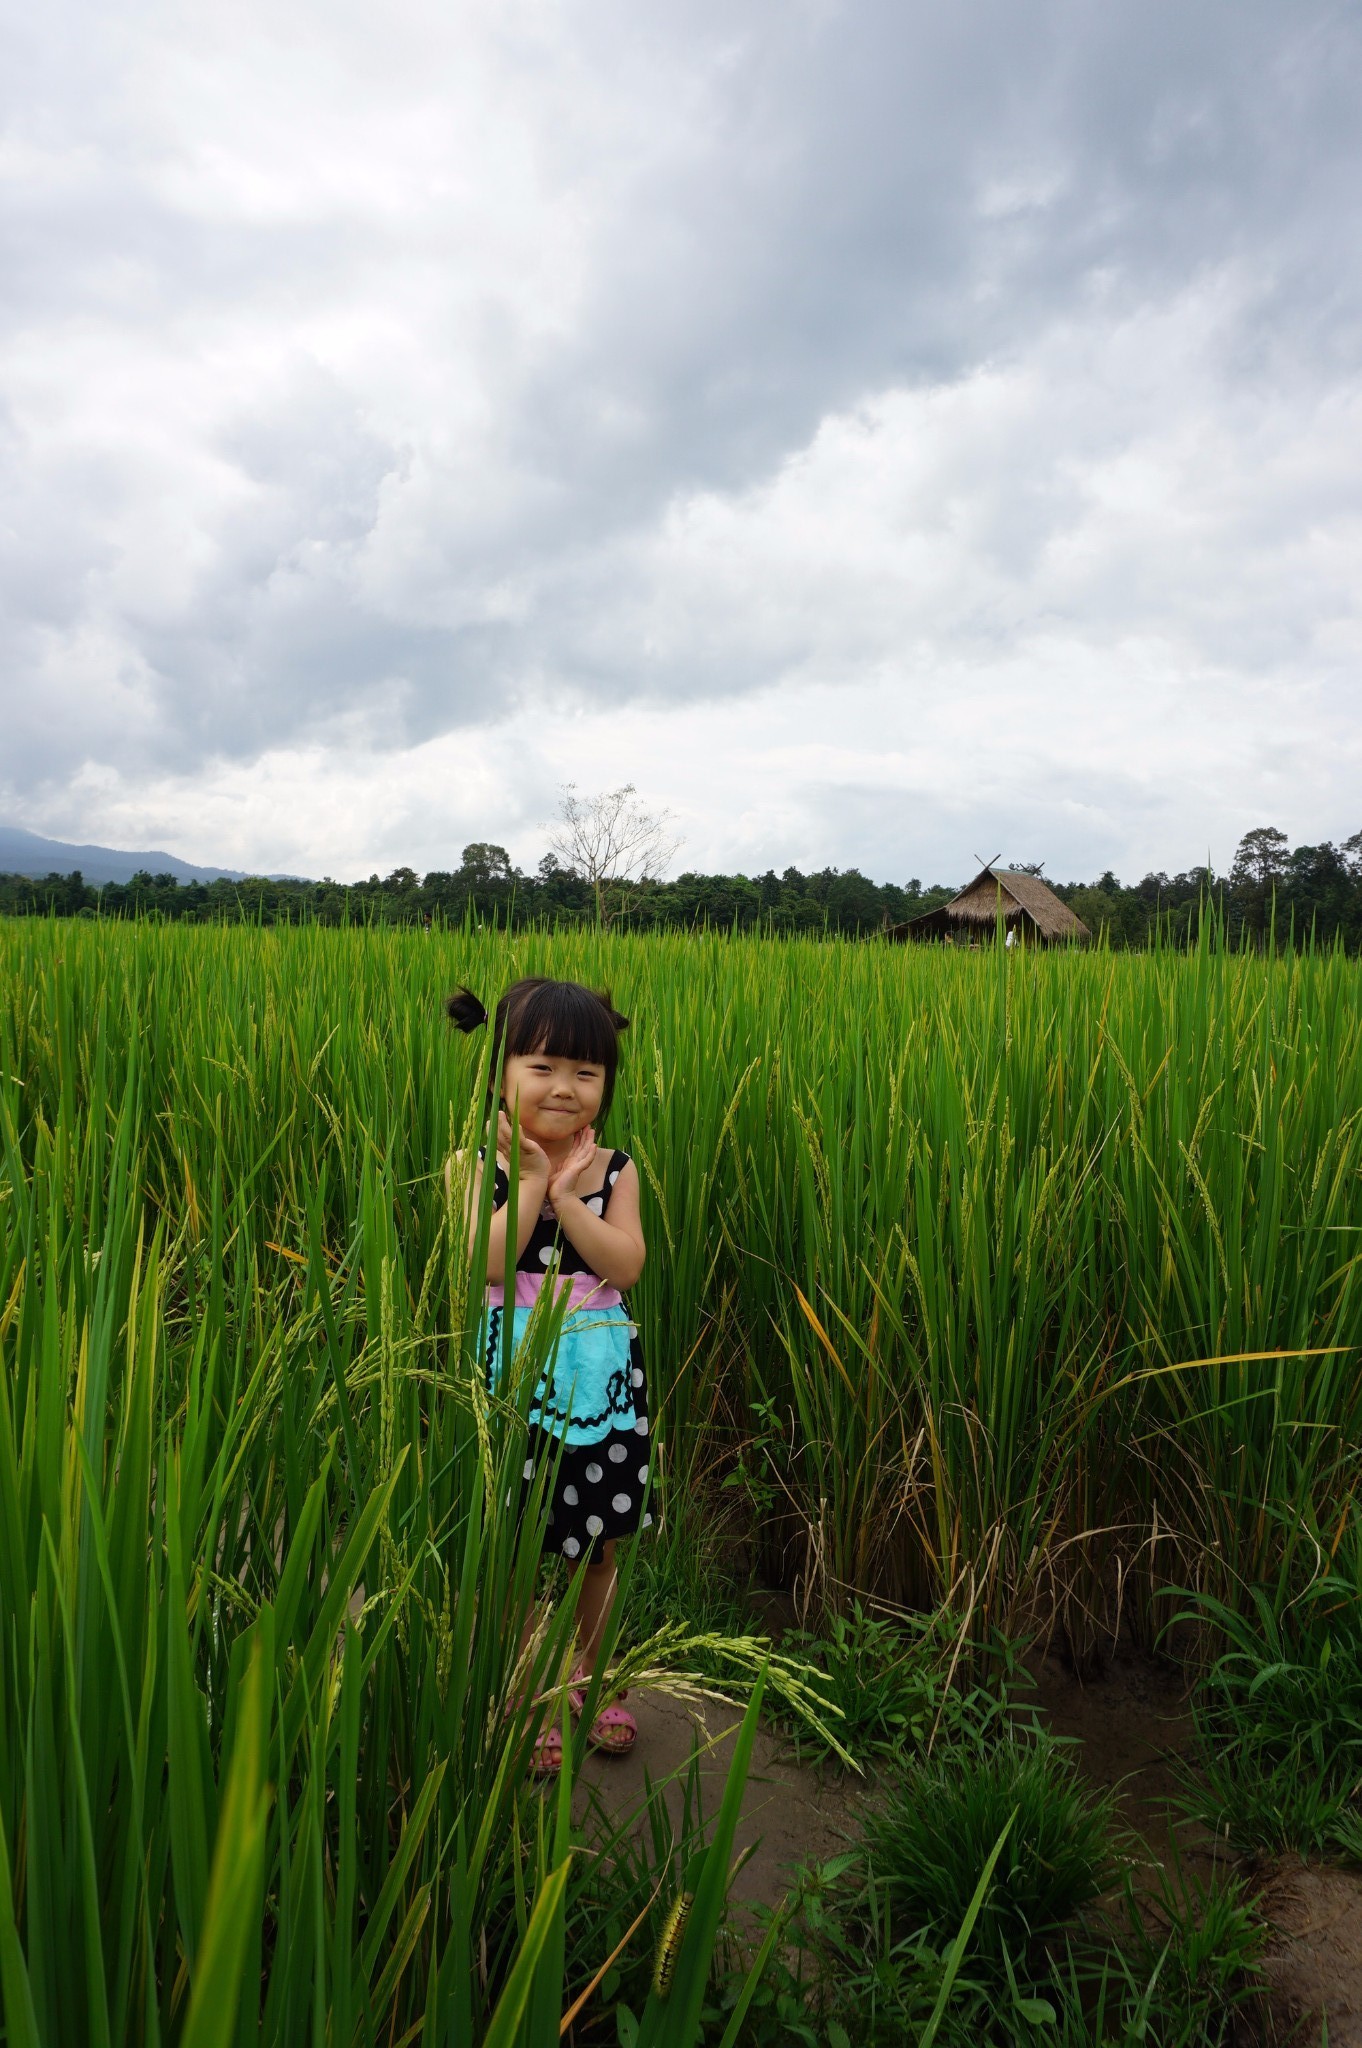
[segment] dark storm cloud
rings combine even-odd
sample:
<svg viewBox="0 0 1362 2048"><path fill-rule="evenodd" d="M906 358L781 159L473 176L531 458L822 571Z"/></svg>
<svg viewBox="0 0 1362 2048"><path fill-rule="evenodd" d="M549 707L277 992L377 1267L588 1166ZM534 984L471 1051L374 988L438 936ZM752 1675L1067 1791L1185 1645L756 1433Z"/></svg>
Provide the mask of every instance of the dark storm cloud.
<svg viewBox="0 0 1362 2048"><path fill-rule="evenodd" d="M1340 232L1358 197L1359 38L1340 23L1267 5L914 9L892 4L803 13L772 7L707 79L708 147L685 167L668 158L633 181L620 231L603 252L577 342L548 363L520 426L524 444L544 467L594 483L598 516L635 516L682 480L736 486L804 440L822 415L885 383L947 380L1000 353L1096 288L1132 302L1245 252L1261 271L1262 307L1243 344L1248 368L1265 335L1307 356L1355 334L1356 279L1340 269ZM638 425L611 446L599 419L622 406ZM627 43L640 33L622 16L610 26Z"/></svg>
<svg viewBox="0 0 1362 2048"><path fill-rule="evenodd" d="M736 593L681 574L666 523L678 505L749 499L814 442L822 422L892 391L942 389L1076 335L1059 355L1077 389L1115 327L1227 273L1236 279L1197 363L1207 414L1356 379L1361 312L1351 244L1358 200L1362 35L1351 10L1232 0L1217 5L805 4L694 6L400 10L382 31L348 12L244 13L229 39L170 6L115 26L96 9L67 5L27 17L7 75L0 239L1 626L8 652L2 796L57 787L88 758L137 774L337 735L379 751L502 718L554 687L589 701L743 695L807 664L824 628L792 589L753 622ZM1045 559L1091 511L1081 465L1111 459L1098 384L1071 451L1053 446L1065 392L1050 390L1046 447L1018 434L952 473L981 579L920 632L977 649L1012 642ZM1173 561L1145 533L1070 601L1093 640L1143 627L1217 636L1250 664L1299 656L1308 625L1225 606L1222 553ZM1349 517L1356 488L1312 471L1268 526ZM847 622L828 672L876 659L852 574ZM1147 432L1158 392L1119 431Z"/></svg>

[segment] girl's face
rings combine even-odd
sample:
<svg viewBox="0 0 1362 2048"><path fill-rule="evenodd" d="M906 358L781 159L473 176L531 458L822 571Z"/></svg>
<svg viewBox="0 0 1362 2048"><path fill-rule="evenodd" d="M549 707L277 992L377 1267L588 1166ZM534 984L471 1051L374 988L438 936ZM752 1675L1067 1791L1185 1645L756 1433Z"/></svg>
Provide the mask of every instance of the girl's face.
<svg viewBox="0 0 1362 2048"><path fill-rule="evenodd" d="M604 1066L538 1053L508 1056L503 1069L503 1100L508 1110L518 1109L522 1130L537 1142L567 1141L578 1131L595 1122L601 1106L606 1078Z"/></svg>

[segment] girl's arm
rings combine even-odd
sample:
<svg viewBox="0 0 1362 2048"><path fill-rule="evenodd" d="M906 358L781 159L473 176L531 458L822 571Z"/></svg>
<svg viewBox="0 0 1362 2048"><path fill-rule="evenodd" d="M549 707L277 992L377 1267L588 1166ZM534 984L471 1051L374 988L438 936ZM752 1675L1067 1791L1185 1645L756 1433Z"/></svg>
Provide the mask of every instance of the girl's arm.
<svg viewBox="0 0 1362 2048"><path fill-rule="evenodd" d="M631 1159L621 1170L611 1193L608 1218L587 1209L577 1192L575 1175L570 1189L555 1181L548 1191L562 1231L596 1275L606 1283L626 1292L639 1278L647 1255L639 1214L639 1176Z"/></svg>
<svg viewBox="0 0 1362 2048"><path fill-rule="evenodd" d="M521 1167L518 1186L516 1243L513 1252L507 1244L508 1204L504 1203L493 1210L489 1229L486 1270L489 1281L503 1280L509 1297L514 1288L514 1269L528 1242L545 1199L548 1182L548 1160L541 1150L522 1137ZM465 1211L470 1257L475 1249L484 1160L475 1158ZM500 1121L506 1131L499 1130L498 1156L506 1167L509 1156L509 1142L503 1157L501 1138L510 1130L504 1115ZM451 1185L453 1161L448 1162L445 1169L446 1187Z"/></svg>

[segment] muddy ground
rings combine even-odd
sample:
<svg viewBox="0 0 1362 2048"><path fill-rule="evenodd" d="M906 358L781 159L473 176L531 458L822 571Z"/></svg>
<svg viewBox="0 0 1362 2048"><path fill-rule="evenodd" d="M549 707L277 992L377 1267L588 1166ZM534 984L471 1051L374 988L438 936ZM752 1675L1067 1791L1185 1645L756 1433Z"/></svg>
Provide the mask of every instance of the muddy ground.
<svg viewBox="0 0 1362 2048"><path fill-rule="evenodd" d="M1132 1654L1116 1657L1101 1677L1081 1682L1053 1655L1032 1659L1035 1698L1054 1733L1073 1741L1080 1766L1095 1784L1116 1789L1121 1818L1147 1852L1150 1868L1178 1861L1185 1872L1204 1880L1218 1868L1239 1871L1251 1881L1274 1933L1267 1963L1268 2001L1260 2020L1267 2041L1316 2048L1327 2016L1329 2048L1362 2048L1362 1875L1293 1859L1248 1865L1201 1825L1178 1814L1176 1758L1189 1750L1191 1732L1183 1681L1172 1669ZM770 1904L780 1899L798 1862L825 1860L856 1841L860 1807L874 1789L863 1779L799 1766L781 1736L761 1731L739 1825L738 1846L754 1851L735 1882L736 1897ZM716 1811L740 1714L709 1702L699 1711L659 1693L630 1700L639 1725L639 1745L628 1759L590 1756L585 1774L613 1812L642 1803L645 1769L655 1781L686 1764L697 1733L713 1744L702 1764L705 1811Z"/></svg>
<svg viewBox="0 0 1362 2048"><path fill-rule="evenodd" d="M1327 2017L1329 2048L1362 2048L1362 1874L1332 1866L1305 1863L1293 1857L1257 1862L1236 1857L1204 1827L1178 1813L1177 1798L1183 1787L1173 1761L1190 1753L1191 1733L1184 1679L1170 1667L1130 1654L1117 1658L1101 1679L1080 1684L1054 1656L1034 1662L1038 1699L1055 1733L1074 1738L1083 1769L1098 1784L1118 1788L1123 1819L1161 1865L1178 1859L1185 1871L1206 1878L1217 1868L1238 1871L1251 1883L1273 1935L1266 1963L1269 2005L1263 2017L1267 2040L1300 2048L1317 2048Z"/></svg>

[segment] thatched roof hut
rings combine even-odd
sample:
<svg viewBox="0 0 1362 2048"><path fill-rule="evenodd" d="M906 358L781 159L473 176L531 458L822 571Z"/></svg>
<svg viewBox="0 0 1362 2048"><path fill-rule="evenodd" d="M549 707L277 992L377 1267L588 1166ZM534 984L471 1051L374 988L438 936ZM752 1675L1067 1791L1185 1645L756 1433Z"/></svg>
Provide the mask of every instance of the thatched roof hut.
<svg viewBox="0 0 1362 2048"><path fill-rule="evenodd" d="M888 928L886 936L899 941L968 938L978 940L994 934L1000 914L1007 930L1026 943L1048 944L1088 940L1092 933L1047 884L1034 874L985 866L971 883L951 901L915 919Z"/></svg>

